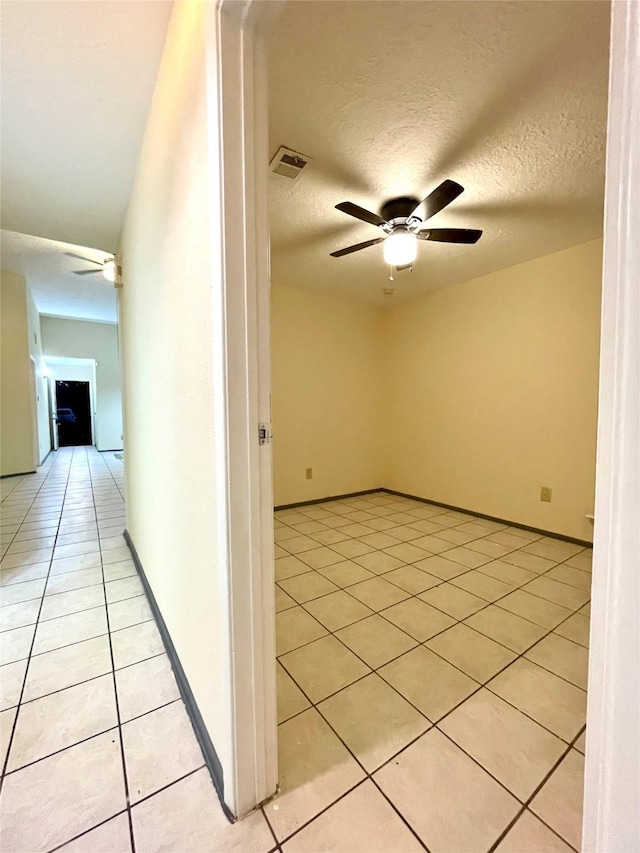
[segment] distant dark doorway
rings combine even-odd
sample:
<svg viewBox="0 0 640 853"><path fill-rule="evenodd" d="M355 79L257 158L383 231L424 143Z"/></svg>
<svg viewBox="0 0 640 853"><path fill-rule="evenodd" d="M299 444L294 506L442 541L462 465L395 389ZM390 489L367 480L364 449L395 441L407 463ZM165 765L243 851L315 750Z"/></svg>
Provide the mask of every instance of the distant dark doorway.
<svg viewBox="0 0 640 853"><path fill-rule="evenodd" d="M90 382L76 381L56 381L56 398L57 406L56 417L58 429L59 446L92 445L90 393Z"/></svg>

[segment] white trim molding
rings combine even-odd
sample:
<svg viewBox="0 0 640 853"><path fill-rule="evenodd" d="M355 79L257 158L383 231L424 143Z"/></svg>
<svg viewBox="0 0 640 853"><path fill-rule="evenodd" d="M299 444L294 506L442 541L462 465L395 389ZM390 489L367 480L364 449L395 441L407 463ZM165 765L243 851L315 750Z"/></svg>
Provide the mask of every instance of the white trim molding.
<svg viewBox="0 0 640 853"><path fill-rule="evenodd" d="M277 792L277 735L272 464L270 443L259 444L258 424L270 424L269 251L267 187L268 170L266 64L265 52L266 34L282 3L259 0L219 0L206 6L208 91L216 94L218 107L209 114L210 162L219 165L220 184L212 184L212 242L219 261L220 287L214 298L215 394L217 433L216 468L223 473L218 479L220 563L228 566L230 612L233 743L233 777L225 781L224 801L235 816L241 817Z"/></svg>
<svg viewBox="0 0 640 853"><path fill-rule="evenodd" d="M602 322L594 551L583 835L582 850L591 853L635 853L640 850L640 3L636 0L613 0L612 12L609 105L606 176Z"/></svg>

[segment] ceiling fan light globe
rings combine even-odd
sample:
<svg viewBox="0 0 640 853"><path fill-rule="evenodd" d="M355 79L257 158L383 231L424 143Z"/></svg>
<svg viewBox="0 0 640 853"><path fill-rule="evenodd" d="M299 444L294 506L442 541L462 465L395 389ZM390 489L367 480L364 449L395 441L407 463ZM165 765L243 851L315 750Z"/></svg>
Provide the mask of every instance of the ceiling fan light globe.
<svg viewBox="0 0 640 853"><path fill-rule="evenodd" d="M103 265L103 274L106 279L111 282L115 282L116 274L116 266L115 259L112 258L105 261Z"/></svg>
<svg viewBox="0 0 640 853"><path fill-rule="evenodd" d="M417 255L417 239L414 234L404 231L398 231L393 233L385 240L383 250L385 262L392 266L402 266L410 264L414 261Z"/></svg>

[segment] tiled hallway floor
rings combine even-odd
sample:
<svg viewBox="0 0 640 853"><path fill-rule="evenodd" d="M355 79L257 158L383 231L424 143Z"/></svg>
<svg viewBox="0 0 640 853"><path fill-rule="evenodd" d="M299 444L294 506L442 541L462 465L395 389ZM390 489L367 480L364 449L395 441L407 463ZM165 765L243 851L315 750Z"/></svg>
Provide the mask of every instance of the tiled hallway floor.
<svg viewBox="0 0 640 853"><path fill-rule="evenodd" d="M92 448L75 448L54 453L36 475L2 480L2 549L0 603L0 679L3 786L0 800L3 853L34 853L62 848L68 853L126 853L159 850L177 852L235 849L227 839L232 828L222 814L136 571L122 536L124 516L122 463L111 454L99 454ZM261 851L276 846L265 824ZM215 837L220 846L206 844Z"/></svg>
<svg viewBox="0 0 640 853"><path fill-rule="evenodd" d="M265 807L232 827L223 817L135 569L121 535L124 524L122 463L111 455L80 447L54 453L37 474L3 481L0 623L1 663L2 853L33 853L58 849L76 853L266 853L280 848L285 853L403 853L407 851L502 853L559 853L579 849L591 550L382 493L276 513L276 541L280 794Z"/></svg>

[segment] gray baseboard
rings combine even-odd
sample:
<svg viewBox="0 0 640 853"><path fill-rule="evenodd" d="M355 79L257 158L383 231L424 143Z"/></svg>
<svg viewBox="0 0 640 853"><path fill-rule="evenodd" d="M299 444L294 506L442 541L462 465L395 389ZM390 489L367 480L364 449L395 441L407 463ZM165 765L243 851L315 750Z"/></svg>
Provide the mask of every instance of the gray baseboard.
<svg viewBox="0 0 640 853"><path fill-rule="evenodd" d="M506 519L500 518L459 506L451 505L383 487L379 488L299 502L274 507L274 511L299 508L348 498L368 495L381 492L406 498L430 505L438 506L453 511L468 513L475 516L548 537L581 545L585 547L592 547L593 542L576 538L526 525Z"/></svg>
<svg viewBox="0 0 640 853"><path fill-rule="evenodd" d="M381 488L379 491L421 502L430 505L438 506L449 510L471 514L477 517L503 524L516 528L524 530L544 536L581 545L585 547L592 547L592 542L525 525L517 522L492 516L473 510L457 506L451 505L386 488Z"/></svg>
<svg viewBox="0 0 640 853"><path fill-rule="evenodd" d="M231 823L236 819L224 801L224 778L222 766L201 714L176 650L144 570L129 532L125 530L123 535L131 553L137 571L139 575L173 670L180 693L184 702L214 786L219 798L224 814Z"/></svg>
<svg viewBox="0 0 640 853"><path fill-rule="evenodd" d="M292 509L303 506L308 506L328 502L367 495L386 490L381 487L362 491L313 499L289 504L279 505L274 507L274 511Z"/></svg>

